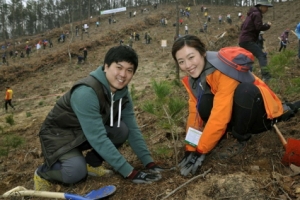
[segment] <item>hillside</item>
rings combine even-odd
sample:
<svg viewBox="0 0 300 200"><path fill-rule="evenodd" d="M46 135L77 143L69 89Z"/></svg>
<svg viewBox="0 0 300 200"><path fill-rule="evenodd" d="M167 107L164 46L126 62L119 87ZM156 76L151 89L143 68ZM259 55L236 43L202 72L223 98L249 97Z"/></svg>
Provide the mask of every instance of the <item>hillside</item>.
<svg viewBox="0 0 300 200"><path fill-rule="evenodd" d="M38 135L39 129L44 119L59 97L67 91L76 80L86 76L93 70L103 63L104 55L109 48L118 44L121 39L127 44L131 33L135 31L140 34L140 40L133 43L133 47L139 55L139 67L129 87L135 88L137 97L135 110L139 125L146 139L149 148L158 163L167 166L175 166L175 156L173 152L162 155L156 152L158 148L173 150L173 144L166 131L157 125L159 120L141 110L142 103L148 99L154 98L151 86L152 79L159 80L173 80L175 76L175 65L170 52L176 28L172 25L176 20L175 4L169 5L159 5L156 10L148 6L149 12L140 13L141 8L131 8L126 12L116 13L114 17L117 22L112 24L108 24L108 16L101 16L100 27L95 26L96 18L84 21L90 23L89 34L84 34L83 38L69 35L64 43L56 41L61 33L70 29L70 25L51 30L43 34L17 39L21 43L15 47L19 52L24 50L27 39L32 47L40 40L51 38L54 44L53 48L34 50L29 58L8 58L9 65L0 65L0 80L3 90L1 94L4 98L5 86L10 86L14 91L13 105L17 108L6 113L4 109L0 110L0 125L3 129L0 133L0 144L4 145L7 141L7 135L14 135L22 137L25 141L21 148L10 149L8 156L0 156L0 194L17 186L21 185L29 189L33 189L33 174L36 168L43 162ZM207 157L199 173L201 174L211 169L205 178L198 178L167 199L299 199L300 175L291 176L292 172L290 168L282 165L279 160L285 152L275 132L269 131L252 137L245 152L225 162L214 159L213 153ZM240 23L237 15L240 11L244 16L249 7L208 6L208 12L212 19L208 24L208 33L199 33L205 21L204 13L200 11L200 5L191 7L191 18L182 17L185 22L180 27L180 34L184 35L184 24L188 24L190 34L196 34L206 43L208 50L217 50L223 46L237 46ZM147 199L161 199L182 184L188 181L191 177L185 178L181 176L178 171L163 172L163 179L157 183L149 185L137 185L123 178L118 174L108 178L87 177L87 181L68 187L54 184L53 191L68 192L82 194L105 185L117 185L117 192L108 199L130 199L134 200ZM278 54L279 42L278 37L287 28L294 29L300 18L299 10L300 6L300 1L288 1L284 3L276 3L264 17L264 21L272 21L272 28L264 33L265 42L269 57L273 56ZM294 119L277 125L287 138L292 137L300 140L299 113ZM288 79L297 77L300 73L300 64L295 55L292 66L284 66L288 72L284 78ZM126 144L121 151L131 164L142 170L142 166ZM292 101L300 100L300 94L285 96L284 88L277 94L285 100ZM77 65L77 55L83 55L83 47L88 48L88 57L87 62ZM290 43L286 49L297 50L298 40L294 35L290 34ZM220 25L217 18L220 13L224 20L229 12L233 21L232 26L224 22ZM180 159L183 154L183 141L185 129L183 118L181 132ZM152 38L151 44L145 44L144 35L148 31ZM160 26L160 18L168 18L168 26ZM177 92L183 97L188 98L184 88L180 87ZM11 126L7 122L8 116L13 116L15 124ZM130 18L128 12L137 10L137 16ZM167 40L167 47L161 48L161 40ZM226 31L222 39L217 37ZM73 56L70 62L68 52ZM73 27L81 23L73 23ZM181 78L186 74L180 73Z"/></svg>

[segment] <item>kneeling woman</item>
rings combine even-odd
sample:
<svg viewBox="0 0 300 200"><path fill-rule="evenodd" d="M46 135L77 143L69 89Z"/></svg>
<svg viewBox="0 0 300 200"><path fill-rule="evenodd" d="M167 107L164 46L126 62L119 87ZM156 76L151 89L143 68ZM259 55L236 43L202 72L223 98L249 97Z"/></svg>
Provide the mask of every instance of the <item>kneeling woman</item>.
<svg viewBox="0 0 300 200"><path fill-rule="evenodd" d="M189 95L189 114L187 122L187 133L190 127L198 130L202 130L202 135L198 141L186 145L186 154L180 164L182 175L187 175L191 170L194 174L204 158L204 155L208 153L214 148L225 133L230 131L236 140L217 155L221 159L226 159L236 155L242 151L245 147L246 141L250 139L251 134L256 134L271 129L273 123L280 120L287 119L293 115L294 105L291 104L284 109L281 101L268 86L251 72L254 56L248 51L239 47L230 47L222 48L219 52L207 51L204 44L197 36L187 35L176 40L172 48L172 55L179 68L189 74L182 81ZM285 109L289 111L283 115Z"/></svg>

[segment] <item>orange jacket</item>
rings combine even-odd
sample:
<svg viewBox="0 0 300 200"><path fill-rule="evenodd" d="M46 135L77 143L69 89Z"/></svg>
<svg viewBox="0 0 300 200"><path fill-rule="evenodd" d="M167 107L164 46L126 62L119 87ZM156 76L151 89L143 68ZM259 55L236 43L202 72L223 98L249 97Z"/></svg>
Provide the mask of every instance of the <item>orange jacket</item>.
<svg viewBox="0 0 300 200"><path fill-rule="evenodd" d="M206 76L206 82L211 86L211 91L214 95L214 99L213 106L209 119L205 125L202 135L198 143L197 148L190 145L186 145L186 151L197 151L201 153L205 154L211 151L216 145L226 130L227 126L231 119L233 103L233 98L234 92L239 83L239 82L225 75L218 70L215 70L214 72ZM268 119L273 119L282 115L283 111L282 103L276 95L271 90L265 83L255 76L255 80L254 84L258 87L262 95ZM197 129L202 130L203 123L200 117L196 108L197 100L193 94L189 85L188 80L188 75L182 79L182 83L183 83L189 95L189 114L187 122L187 128L192 127Z"/></svg>
<svg viewBox="0 0 300 200"><path fill-rule="evenodd" d="M5 100L11 100L12 98L13 93L12 89L7 89L6 92L5 96Z"/></svg>

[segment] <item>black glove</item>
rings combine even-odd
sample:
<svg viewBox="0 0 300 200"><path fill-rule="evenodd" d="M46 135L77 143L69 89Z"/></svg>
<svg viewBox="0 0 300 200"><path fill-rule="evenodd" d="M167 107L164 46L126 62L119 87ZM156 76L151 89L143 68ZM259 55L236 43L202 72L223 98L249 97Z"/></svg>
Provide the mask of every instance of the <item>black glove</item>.
<svg viewBox="0 0 300 200"><path fill-rule="evenodd" d="M152 162L148 164L147 163L146 168L152 173L159 173L163 171L173 170L171 169L173 168L166 168L159 166L153 162Z"/></svg>
<svg viewBox="0 0 300 200"><path fill-rule="evenodd" d="M283 121L287 121L291 118L295 116L294 109L295 111L295 109L294 105L288 102L282 104L283 108L283 113L280 117L280 120Z"/></svg>
<svg viewBox="0 0 300 200"><path fill-rule="evenodd" d="M188 151L186 151L184 156L182 160L179 162L178 167L181 168L186 165L191 158L192 154L192 152Z"/></svg>
<svg viewBox="0 0 300 200"><path fill-rule="evenodd" d="M150 183L160 180L162 178L160 174L158 173L147 173L139 171L133 170L131 174L127 178L132 180L132 182L140 184L138 183Z"/></svg>
<svg viewBox="0 0 300 200"><path fill-rule="evenodd" d="M181 175L186 176L191 172L194 175L196 172L199 166L201 166L203 161L205 157L205 155L197 152L192 152L188 158L190 158L185 165L181 168L180 173L181 171Z"/></svg>

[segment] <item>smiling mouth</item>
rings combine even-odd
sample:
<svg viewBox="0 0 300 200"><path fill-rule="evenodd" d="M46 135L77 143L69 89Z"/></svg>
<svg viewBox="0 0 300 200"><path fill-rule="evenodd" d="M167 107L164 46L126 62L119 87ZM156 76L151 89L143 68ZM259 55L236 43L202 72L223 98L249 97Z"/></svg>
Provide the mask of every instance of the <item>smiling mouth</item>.
<svg viewBox="0 0 300 200"><path fill-rule="evenodd" d="M187 71L190 73L191 73L195 72L195 68L192 69Z"/></svg>

